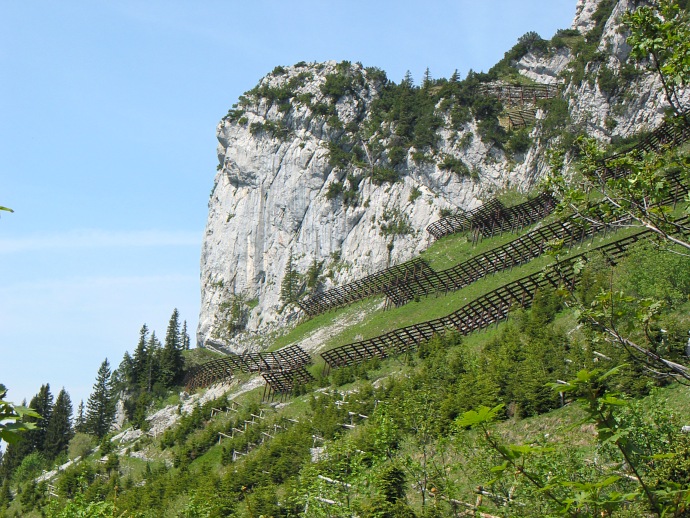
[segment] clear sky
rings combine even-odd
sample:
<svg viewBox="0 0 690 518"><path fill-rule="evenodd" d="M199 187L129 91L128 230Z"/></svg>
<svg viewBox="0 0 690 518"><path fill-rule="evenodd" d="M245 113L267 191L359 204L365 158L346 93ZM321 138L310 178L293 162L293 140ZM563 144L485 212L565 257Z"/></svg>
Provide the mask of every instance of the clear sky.
<svg viewBox="0 0 690 518"><path fill-rule="evenodd" d="M199 258L209 196L217 166L215 126L237 98L276 66L304 61L349 60L384 69L390 78L398 82L408 69L418 81L428 66L433 77L449 77L456 68L464 76L469 69L487 71L526 31L535 30L546 39L571 24L577 0L381 0L224 1L136 0L33 2L0 0L0 204L16 210L0 218L0 381L10 388L9 400L30 399L44 382L50 383L54 396L64 385L76 405L89 396L100 363L107 357L115 368L126 350L133 351L143 322L162 338L174 307L189 324L193 342L199 310Z"/></svg>

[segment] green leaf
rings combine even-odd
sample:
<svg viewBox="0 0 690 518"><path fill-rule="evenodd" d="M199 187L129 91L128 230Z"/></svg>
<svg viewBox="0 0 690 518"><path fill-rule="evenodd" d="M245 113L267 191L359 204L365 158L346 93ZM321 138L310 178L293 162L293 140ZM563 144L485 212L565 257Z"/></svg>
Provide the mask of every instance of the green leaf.
<svg viewBox="0 0 690 518"><path fill-rule="evenodd" d="M481 406L477 411L473 410L466 412L456 421L456 425L461 428L474 427L483 424L487 424L493 421L503 408L505 404L500 404L492 408Z"/></svg>

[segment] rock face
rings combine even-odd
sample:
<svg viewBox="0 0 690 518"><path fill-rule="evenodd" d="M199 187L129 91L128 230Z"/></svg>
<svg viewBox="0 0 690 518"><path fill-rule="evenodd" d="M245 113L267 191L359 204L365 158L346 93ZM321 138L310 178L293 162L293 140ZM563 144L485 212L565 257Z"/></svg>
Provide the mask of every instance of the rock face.
<svg viewBox="0 0 690 518"><path fill-rule="evenodd" d="M465 164L474 164L478 180L469 179L430 163L416 163L409 154L399 171L400 181L378 185L366 176L358 185L359 201L356 206L346 205L340 197L329 199L329 187L338 181L350 188L347 173L357 175L367 168L358 166L347 171L329 164L329 144L343 133L315 114L309 106L293 104L284 123L288 138L255 129L282 117L278 106L262 99L248 104L240 120L223 119L217 128L219 168L209 203L209 215L201 258L202 304L197 338L200 345L213 336L220 305L239 297L253 307L247 318L245 334L233 346L237 351L249 346L251 333L264 333L287 323L297 315L294 307L283 308L281 289L290 257L295 271L305 273L314 262L323 262L324 287L338 284L409 259L428 246L429 240L424 227L438 218L441 209L469 209L481 204L481 196L508 185L526 189L544 172L536 151L530 150L517 165L507 160L504 152L473 137L458 153L456 144L457 132L440 130L437 153L459 156ZM279 88L305 72L310 78L294 92L293 98L307 94L313 94L312 108L325 97L319 89L338 66L335 62L286 68L279 76L268 75L258 85ZM377 94L377 85L367 79L367 71L353 64L351 73L361 73L366 81L357 91L339 99L335 106L341 125L356 124L366 117ZM474 135L477 123L469 121L460 134Z"/></svg>
<svg viewBox="0 0 690 518"><path fill-rule="evenodd" d="M471 119L451 130L447 114L438 113L443 120L431 161L415 160L413 147L395 168L399 181L375 183L370 172L382 163L374 156L375 138L360 142L367 157L346 167L332 159L333 147L349 129L360 127L371 118L372 106L381 93L382 83L373 70L346 63L331 62L279 67L261 80L255 91L240 99L240 108L222 119L217 128L219 166L209 204L209 214L201 254L201 307L197 337L198 345L219 341L235 352L260 348L266 335L296 319L299 309L280 298L290 272L302 274L304 283L310 266L324 289L410 259L430 244L424 227L439 218L441 210L473 209L494 191L508 186L526 190L548 171L536 124L531 149L512 155L478 137L478 122ZM654 76L641 74L636 79L636 94L623 102L602 92L596 81L568 85L571 116L601 138L629 134L643 125L651 127L660 121L662 103ZM541 83L558 83L573 59L567 46L546 55L527 54L515 66L521 74ZM630 50L617 30L620 14L630 8L631 0L620 0L604 30L599 47L609 55L607 66L619 71ZM599 0L579 0L573 28L585 32L592 29ZM350 89L336 97L328 94L329 81L338 74L357 78ZM472 177L441 168L442 157L452 157L471 167ZM343 203L342 189L356 192L356 203ZM602 62L587 66L602 67Z"/></svg>

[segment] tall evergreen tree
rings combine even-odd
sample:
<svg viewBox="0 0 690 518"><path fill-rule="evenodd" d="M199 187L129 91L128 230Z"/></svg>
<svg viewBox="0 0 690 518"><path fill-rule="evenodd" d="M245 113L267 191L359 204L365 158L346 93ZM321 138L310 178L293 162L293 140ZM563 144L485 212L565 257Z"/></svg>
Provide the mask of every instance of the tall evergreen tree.
<svg viewBox="0 0 690 518"><path fill-rule="evenodd" d="M127 350L116 372L117 378L116 385L120 384L129 390L137 384L137 380L134 369L134 361Z"/></svg>
<svg viewBox="0 0 690 518"><path fill-rule="evenodd" d="M85 414L84 403L82 399L78 406L75 423L74 424L74 428L76 432L83 433L85 432Z"/></svg>
<svg viewBox="0 0 690 518"><path fill-rule="evenodd" d="M146 324L143 324L141 329L138 343L133 356L133 372L136 382L143 386L147 386L148 376L148 366L149 362L147 345L149 338L149 330Z"/></svg>
<svg viewBox="0 0 690 518"><path fill-rule="evenodd" d="M146 364L143 375L143 381L142 385L149 393L158 380L160 375L161 345L154 330L151 334L146 346Z"/></svg>
<svg viewBox="0 0 690 518"><path fill-rule="evenodd" d="M424 89L428 89L432 84L432 78L429 67L427 67L425 71L422 84L422 88Z"/></svg>
<svg viewBox="0 0 690 518"><path fill-rule="evenodd" d="M292 252L290 252L281 284L281 293L280 295L282 300L287 303L295 301L297 297L298 279L298 272L295 270L294 265Z"/></svg>
<svg viewBox="0 0 690 518"><path fill-rule="evenodd" d="M51 393L49 383L41 386L38 393L32 399L29 406L41 415L42 419L27 418L31 421L35 421L36 427L26 433L26 438L28 442L29 454L33 451L43 451L45 443L46 433L53 409L53 396Z"/></svg>
<svg viewBox="0 0 690 518"><path fill-rule="evenodd" d="M159 381L167 388L173 386L180 378L183 368L182 345L180 339L179 313L176 307L171 316L166 333L165 344L161 356L161 364Z"/></svg>
<svg viewBox="0 0 690 518"><path fill-rule="evenodd" d="M86 409L86 420L85 424L87 432L92 434L100 438L104 437L109 431L115 416L115 399L112 386L110 366L107 357L99 368L96 381L93 387L93 391L87 402Z"/></svg>
<svg viewBox="0 0 690 518"><path fill-rule="evenodd" d="M35 451L43 452L46 434L46 431L53 407L53 397L50 391L49 383L41 386L38 393L32 398L29 406L39 414L41 418L26 416L22 418L22 422L34 424L33 428L24 432L18 441L13 443L9 444L3 457L3 461L0 467L0 480L5 480L11 477L14 471L21 463L26 456ZM21 406L26 406L26 401L23 401Z"/></svg>
<svg viewBox="0 0 690 518"><path fill-rule="evenodd" d="M189 350L190 348L190 337L188 333L186 319L183 323L180 339L180 341L182 345L182 349L185 350Z"/></svg>
<svg viewBox="0 0 690 518"><path fill-rule="evenodd" d="M10 478L6 478L0 487L0 512L8 508L12 499L12 495L10 490L9 479Z"/></svg>
<svg viewBox="0 0 690 518"><path fill-rule="evenodd" d="M68 445L73 435L72 424L72 413L73 409L69 394L63 388L58 395L47 427L44 447L44 451L47 457L51 459L55 458L61 453L67 450Z"/></svg>

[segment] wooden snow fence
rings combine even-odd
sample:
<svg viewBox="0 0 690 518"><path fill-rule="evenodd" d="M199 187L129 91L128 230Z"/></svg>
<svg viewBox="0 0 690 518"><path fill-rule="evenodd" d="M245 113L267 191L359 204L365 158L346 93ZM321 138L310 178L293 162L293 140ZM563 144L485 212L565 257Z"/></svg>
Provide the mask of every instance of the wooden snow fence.
<svg viewBox="0 0 690 518"><path fill-rule="evenodd" d="M690 140L690 124L687 119L690 117L690 111L686 111L683 115L672 120L664 122L649 135L636 145L629 149L610 156L603 160L602 166L597 173L602 180L606 180L610 178L623 176L628 173L626 170L613 168L609 166L613 161L628 155L632 155L644 153L655 153L663 151L670 148L676 147Z"/></svg>
<svg viewBox="0 0 690 518"><path fill-rule="evenodd" d="M296 388L316 380L303 365L289 369L283 370L275 370L261 373L266 383L263 395L263 401L273 401L277 396L282 401L290 395L294 394Z"/></svg>
<svg viewBox="0 0 690 518"><path fill-rule="evenodd" d="M458 310L446 316L397 329L379 336L334 348L321 354L325 362L324 375L334 368L356 365L374 358L385 358L415 350L421 343L430 339L436 334L441 335L452 329L464 335L477 330L484 329L507 318L510 310L515 307L529 308L538 289L563 287L573 290L578 280L573 266L593 253L601 253L614 265L620 257L624 255L630 246L642 239L647 239L655 234L650 231L643 231L569 258L545 270L524 277L500 287L468 303Z"/></svg>
<svg viewBox="0 0 690 518"><path fill-rule="evenodd" d="M207 362L192 369L187 375L184 382L187 391L208 386L219 381L229 379L237 372L265 372L294 369L311 363L311 356L299 346L292 345L276 351L256 353L248 353L241 355L233 354Z"/></svg>
<svg viewBox="0 0 690 518"><path fill-rule="evenodd" d="M420 272L431 269L425 261L419 257L380 271L376 273L321 293L318 293L299 302L299 306L307 315L311 317L324 312L347 305L360 300L383 293L383 287L396 278L405 278L416 275Z"/></svg>
<svg viewBox="0 0 690 518"><path fill-rule="evenodd" d="M481 95L495 97L505 106L516 106L535 105L538 101L550 99L557 96L559 89L557 85L541 84L524 85L497 83L490 83L479 86L478 91Z"/></svg>
<svg viewBox="0 0 690 518"><path fill-rule="evenodd" d="M442 218L428 226L426 230L436 239L449 235L470 230L474 230L483 237L489 237L507 231L513 232L539 221L551 213L558 204L550 193L544 192L521 204L509 207L505 207L499 200L493 199L480 207L472 211Z"/></svg>

